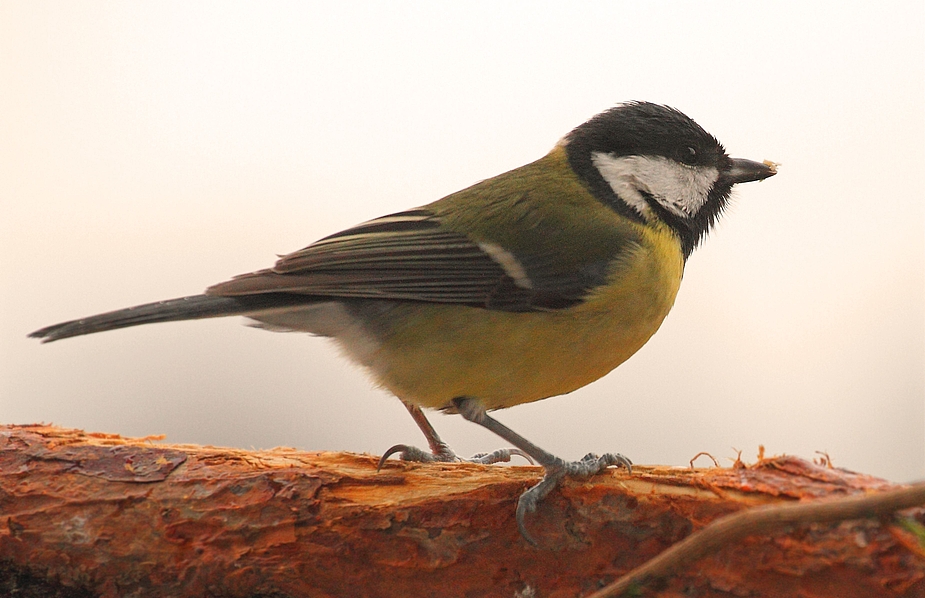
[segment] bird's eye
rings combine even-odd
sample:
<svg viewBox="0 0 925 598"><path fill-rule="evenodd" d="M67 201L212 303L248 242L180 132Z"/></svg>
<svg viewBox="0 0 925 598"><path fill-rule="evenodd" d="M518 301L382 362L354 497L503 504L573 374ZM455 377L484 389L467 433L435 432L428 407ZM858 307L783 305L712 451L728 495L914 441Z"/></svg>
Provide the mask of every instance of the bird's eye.
<svg viewBox="0 0 925 598"><path fill-rule="evenodd" d="M679 148L677 152L677 160L682 163L687 164L692 164L696 163L698 157L698 153L696 148L692 146L684 146L686 147Z"/></svg>

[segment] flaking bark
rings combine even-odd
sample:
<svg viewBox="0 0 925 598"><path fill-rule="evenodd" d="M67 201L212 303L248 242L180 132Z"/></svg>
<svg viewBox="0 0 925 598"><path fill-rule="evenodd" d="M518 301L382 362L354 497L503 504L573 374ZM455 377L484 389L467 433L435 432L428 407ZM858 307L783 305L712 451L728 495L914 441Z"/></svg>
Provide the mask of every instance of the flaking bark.
<svg viewBox="0 0 925 598"><path fill-rule="evenodd" d="M705 469L636 466L632 475L615 469L585 482L570 481L551 494L527 523L542 549L531 548L517 533L513 510L519 493L540 479L539 467L389 463L377 473L375 456L338 453L310 453L287 449L252 451L161 443L38 425L0 427L0 578L0 592L23 578L81 596L347 596L394 597L437 596L569 597L589 595L719 517L754 506L872 493L896 487L882 480L787 457L763 459L753 466ZM925 596L925 553L919 539L893 519L848 521L796 527L785 534L754 536L724 547L645 591L660 596ZM923 508L902 514L913 527L925 523Z"/></svg>

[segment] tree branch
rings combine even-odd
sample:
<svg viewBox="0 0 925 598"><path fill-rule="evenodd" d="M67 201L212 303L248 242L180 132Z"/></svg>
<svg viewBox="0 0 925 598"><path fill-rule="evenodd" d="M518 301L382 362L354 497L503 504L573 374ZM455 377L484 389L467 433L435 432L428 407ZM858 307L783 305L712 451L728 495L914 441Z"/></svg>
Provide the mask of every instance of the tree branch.
<svg viewBox="0 0 925 598"><path fill-rule="evenodd" d="M378 473L376 456L277 449L258 451L157 443L154 438L132 439L45 426L0 426L0 593L23 595L26 581L37 588L33 594L108 598L120 596L304 597L529 596L544 597L589 596L711 523L736 512L761 513L769 506L782 506L786 524L795 507L830 508L821 499L868 500L899 488L880 479L786 457L761 459L755 465L705 469L637 466L632 475L613 469L585 481L565 481L526 521L541 549L530 547L518 534L513 512L518 496L542 476L540 467L388 462ZM668 595L831 596L840 598L925 596L925 563L919 539L896 525L868 519L801 526L771 536L747 514L744 523L722 524L754 534L722 549L707 531L707 556L659 583ZM913 529L925 523L925 509L914 509L906 515Z"/></svg>
<svg viewBox="0 0 925 598"><path fill-rule="evenodd" d="M877 493L873 495L833 499L810 503L775 505L755 508L720 518L701 530L694 533L602 590L593 594L587 598L615 598L632 589L638 590L647 582L672 575L694 562L748 536L780 533L791 526L834 522L866 518L880 518L904 509L925 505L925 483L919 483L910 487Z"/></svg>

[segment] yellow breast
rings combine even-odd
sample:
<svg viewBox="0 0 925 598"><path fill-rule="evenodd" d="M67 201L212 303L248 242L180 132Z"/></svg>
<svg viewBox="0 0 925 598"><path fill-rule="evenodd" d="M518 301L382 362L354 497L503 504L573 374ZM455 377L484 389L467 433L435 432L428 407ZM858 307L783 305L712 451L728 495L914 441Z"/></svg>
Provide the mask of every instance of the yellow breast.
<svg viewBox="0 0 925 598"><path fill-rule="evenodd" d="M665 226L639 226L642 243L624 258L608 284L598 288L584 302L567 309L542 312L516 313L440 304L399 305L391 315L391 331L369 365L377 382L406 402L426 407L443 408L454 398L464 396L477 398L489 409L502 408L571 392L604 376L635 353L653 335L673 305L682 276L684 260L678 240Z"/></svg>

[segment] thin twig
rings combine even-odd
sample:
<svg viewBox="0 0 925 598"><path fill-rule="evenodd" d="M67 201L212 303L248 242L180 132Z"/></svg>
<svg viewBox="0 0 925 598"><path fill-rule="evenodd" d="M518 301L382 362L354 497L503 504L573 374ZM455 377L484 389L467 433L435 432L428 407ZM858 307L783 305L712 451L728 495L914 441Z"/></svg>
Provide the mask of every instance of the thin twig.
<svg viewBox="0 0 925 598"><path fill-rule="evenodd" d="M751 535L774 533L793 525L830 522L854 519L882 517L896 511L925 504L925 481L908 487L874 494L805 503L798 503L754 508L722 517L701 530L689 536L642 565L631 571L612 584L586 598L616 598L628 590L641 587L643 583L668 576L697 560L716 551L723 546Z"/></svg>
<svg viewBox="0 0 925 598"><path fill-rule="evenodd" d="M694 469L694 462L701 456L706 456L710 458L713 462L715 467L720 468L719 464L715 457L713 457L710 453L706 452L699 452L691 459L689 463L692 470Z"/></svg>

